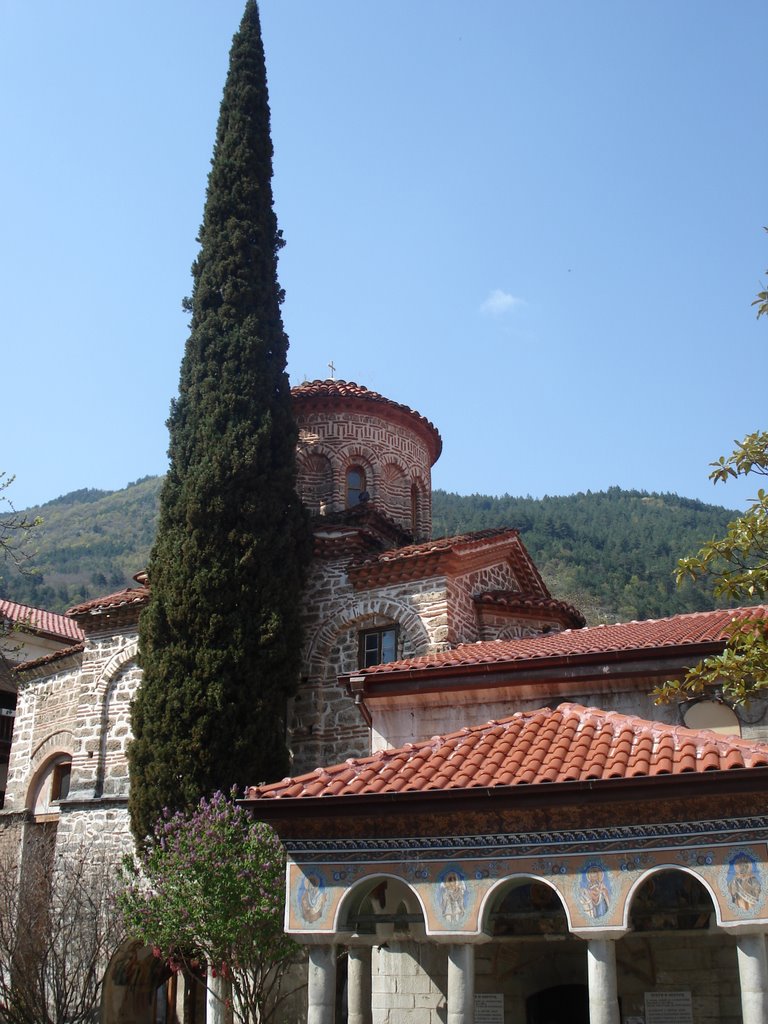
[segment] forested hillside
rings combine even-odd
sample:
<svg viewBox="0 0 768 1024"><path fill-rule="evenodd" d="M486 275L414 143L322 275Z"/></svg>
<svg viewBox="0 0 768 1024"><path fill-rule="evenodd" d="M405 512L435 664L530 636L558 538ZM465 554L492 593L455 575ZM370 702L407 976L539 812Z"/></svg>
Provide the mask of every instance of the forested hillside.
<svg viewBox="0 0 768 1024"><path fill-rule="evenodd" d="M571 601L581 609L590 623L655 617L713 607L717 603L705 587L688 585L678 589L673 576L677 558L697 551L703 541L724 533L726 524L736 516L735 512L672 494L652 494L611 487L608 491L538 499L476 495L462 496L437 490L433 496L433 534L444 535L503 525L516 527L554 596Z"/></svg>
<svg viewBox="0 0 768 1024"><path fill-rule="evenodd" d="M43 523L33 531L25 550L28 557L22 575L0 562L0 597L51 610L62 611L76 603L115 591L132 584L132 576L146 566L155 531L161 477L147 477L115 492L87 489L75 491L40 506L26 510L29 518L40 517Z"/></svg>
<svg viewBox="0 0 768 1024"><path fill-rule="evenodd" d="M672 577L677 557L695 552L704 540L724 533L726 524L737 514L732 511L670 494L656 494L612 488L604 492L538 499L476 495L462 496L437 490L433 496L434 535L441 536L499 526L516 526L552 593L579 606L591 623L661 616L713 607L716 602L704 587L688 585L678 590ZM28 511L30 516L41 515L44 524L36 530L31 547L30 573L20 576L8 566L0 567L0 597L59 611L76 603L128 586L134 573L145 567L154 534L161 477L148 477L118 491L80 490Z"/></svg>

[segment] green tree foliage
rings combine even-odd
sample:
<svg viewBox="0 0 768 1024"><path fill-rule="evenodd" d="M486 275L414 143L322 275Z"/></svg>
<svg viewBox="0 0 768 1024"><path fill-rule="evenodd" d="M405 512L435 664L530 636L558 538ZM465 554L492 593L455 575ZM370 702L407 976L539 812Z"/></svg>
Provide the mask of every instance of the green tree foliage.
<svg viewBox="0 0 768 1024"><path fill-rule="evenodd" d="M285 705L298 680L300 646L299 604L310 552L308 522L295 491L296 426L292 416L286 364L288 342L280 315L282 296L277 280L277 253L282 243L272 206L272 158L266 76L257 5L250 0L232 45L193 276L190 335L181 367L179 394L170 413L170 467L162 490L158 533L148 567L153 596L140 624L140 656L145 675L132 710L134 740L129 748L132 826L141 840L162 808L191 808L201 796L234 784L277 778L288 768L284 734Z"/></svg>
<svg viewBox="0 0 768 1024"><path fill-rule="evenodd" d="M34 549L34 570L27 565L23 573L7 574L0 582L0 597L56 611L63 611L81 600L84 587L86 599L103 595L134 584L132 576L147 565L156 530L159 494L162 477L147 477L115 492L84 489L66 494L43 505L20 513L29 521L39 520L32 534Z"/></svg>
<svg viewBox="0 0 768 1024"><path fill-rule="evenodd" d="M763 289L757 293L757 295L752 305L757 307L757 317L768 315L768 289ZM768 226L763 229L768 233ZM766 270L766 274L768 275L768 270Z"/></svg>
<svg viewBox="0 0 768 1024"><path fill-rule="evenodd" d="M264 1022L279 1009L286 969L297 960L298 946L283 932L283 910L285 890L285 857L279 840L266 824L254 821L244 809L217 792L210 801L203 799L192 813L164 814L158 821L138 864L129 857L124 867L125 888L117 898L129 936L151 946L173 971L182 970L187 978L214 977L222 977L231 984L235 1014L242 1022Z"/></svg>
<svg viewBox="0 0 768 1024"><path fill-rule="evenodd" d="M724 536L707 541L696 555L678 560L677 580L710 580L716 594L725 596L733 602L749 605L768 596L768 494L760 487L744 514L729 523ZM768 620L761 617L747 616L735 620L730 628L728 642L722 654L706 659L691 670L680 682L668 681L655 694L657 701L666 702L693 696L715 686L727 700L743 703L768 686ZM733 477L752 475L768 476L768 432L754 432L738 443L730 456L721 458L714 463L710 478L715 482L724 482Z"/></svg>
<svg viewBox="0 0 768 1024"><path fill-rule="evenodd" d="M28 550L26 546L30 532L41 524L41 519L37 516L31 516L27 513L17 511L7 493L14 480L14 476L8 476L6 472L0 470L0 555L4 564L9 564L15 569L23 569L28 558Z"/></svg>

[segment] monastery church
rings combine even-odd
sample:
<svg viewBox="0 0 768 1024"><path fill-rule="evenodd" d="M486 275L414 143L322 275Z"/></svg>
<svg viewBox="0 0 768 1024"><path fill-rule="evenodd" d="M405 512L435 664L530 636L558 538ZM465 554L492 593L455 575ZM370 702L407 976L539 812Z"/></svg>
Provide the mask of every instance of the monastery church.
<svg viewBox="0 0 768 1024"><path fill-rule="evenodd" d="M297 486L313 518L315 554L303 602L303 676L288 713L292 776L274 784L249 779L246 804L276 829L288 852L285 929L308 950L308 1024L747 1024L768 1022L768 719L764 700L736 710L714 694L670 707L656 707L649 694L656 683L679 677L702 657L723 651L733 609L588 628L578 609L552 597L514 527L431 540L431 469L443 446L437 428L418 412L354 383L328 380L303 383L291 392L299 431ZM130 703L140 684L136 628L152 582L139 572L136 586L74 607L63 617L25 609L27 633L40 644L0 688L0 721L14 721L12 741L0 750L8 765L0 839L5 850L23 851L43 829L63 858L86 846L117 859L132 848L127 809ZM126 943L113 953L100 1014L103 1024L191 1021L182 996L148 951ZM3 603L0 614L12 619L24 611ZM768 606L739 610L763 618Z"/></svg>

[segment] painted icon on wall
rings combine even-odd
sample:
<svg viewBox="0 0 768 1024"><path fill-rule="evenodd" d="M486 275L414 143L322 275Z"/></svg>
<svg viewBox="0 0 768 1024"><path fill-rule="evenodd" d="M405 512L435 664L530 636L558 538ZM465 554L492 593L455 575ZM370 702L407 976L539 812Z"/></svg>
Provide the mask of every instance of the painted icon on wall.
<svg viewBox="0 0 768 1024"><path fill-rule="evenodd" d="M299 913L303 920L309 923L315 923L322 915L326 906L328 894L326 890L325 881L321 873L316 870L306 875L303 875L299 885L297 897Z"/></svg>
<svg viewBox="0 0 768 1024"><path fill-rule="evenodd" d="M610 874L601 861L591 860L584 865L580 875L577 896L581 908L586 917L597 919L604 917L608 912L612 895L611 891Z"/></svg>
<svg viewBox="0 0 768 1024"><path fill-rule="evenodd" d="M458 923L465 917L469 900L469 891L466 875L458 866L448 866L439 874L436 895L437 908L443 920L449 923Z"/></svg>
<svg viewBox="0 0 768 1024"><path fill-rule="evenodd" d="M740 851L728 859L728 868L726 876L726 886L731 904L740 911L748 912L753 910L763 901L762 882L759 868L755 857L744 851Z"/></svg>

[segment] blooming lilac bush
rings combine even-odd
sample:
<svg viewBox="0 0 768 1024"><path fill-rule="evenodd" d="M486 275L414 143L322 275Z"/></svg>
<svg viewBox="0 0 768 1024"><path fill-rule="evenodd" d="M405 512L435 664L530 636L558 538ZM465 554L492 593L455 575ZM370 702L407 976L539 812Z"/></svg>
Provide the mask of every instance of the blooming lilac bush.
<svg viewBox="0 0 768 1024"><path fill-rule="evenodd" d="M234 801L235 791L228 800L221 792L201 801L192 813L164 813L155 825L153 836L139 862L129 857L124 864L125 887L119 899L129 935L153 947L173 970L183 970L188 977L198 975L200 967L207 967L208 977L222 977L231 984L234 1012L242 1022L266 1021L279 1003L286 969L296 961L298 948L284 933L282 923L285 886L285 856L277 836L266 824L256 821Z"/></svg>

